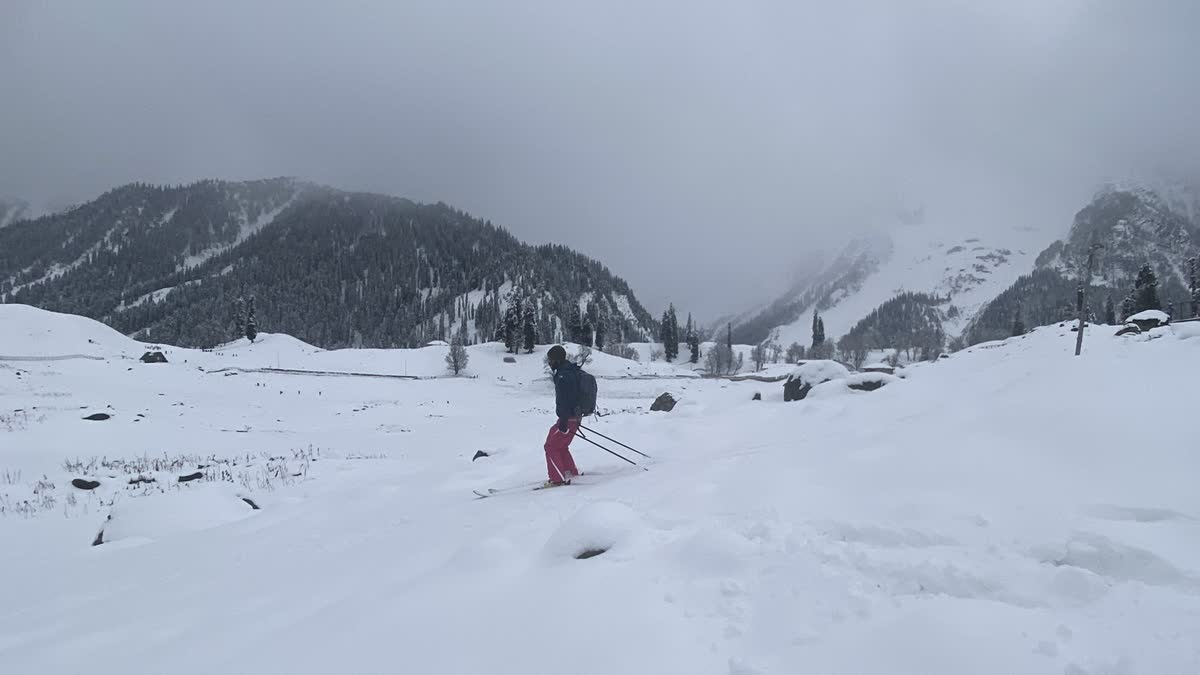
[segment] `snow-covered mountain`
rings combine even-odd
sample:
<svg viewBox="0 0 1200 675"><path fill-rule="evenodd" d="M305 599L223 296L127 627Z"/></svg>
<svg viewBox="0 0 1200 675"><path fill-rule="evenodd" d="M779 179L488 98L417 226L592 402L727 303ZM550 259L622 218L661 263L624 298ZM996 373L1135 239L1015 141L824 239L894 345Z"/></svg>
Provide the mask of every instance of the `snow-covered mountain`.
<svg viewBox="0 0 1200 675"><path fill-rule="evenodd" d="M1014 227L999 231L964 235L962 228L938 225L922 217L908 216L886 231L853 240L824 270L796 286L754 316L745 318L734 325L735 340L752 343L770 339L784 345L793 343L808 344L812 339L811 320L814 309L822 315L827 338L837 340L884 302L906 292L936 296L943 315L944 331L949 335L959 335L980 308L1029 269L1051 235L1026 227Z"/></svg>
<svg viewBox="0 0 1200 675"><path fill-rule="evenodd" d="M1179 182L1142 183L1127 181L1106 186L1077 214L1065 238L1054 242L1054 233L1022 226L963 237L952 228L935 226L921 219L907 218L880 235L853 241L823 271L806 279L771 304L736 320L734 332L737 341L751 343L772 340L782 345L811 343L813 310L820 312L827 338L835 341L853 331L855 345L865 339L867 347L921 348L931 353L947 343L971 344L1010 336L1017 317L1027 326L1061 321L1074 315L1075 280L1093 242L1101 244L1093 274L1093 313L1110 297L1118 304L1130 291L1139 268L1148 263L1159 277L1161 299L1181 312L1188 297L1187 259L1200 253L1200 191ZM910 343L918 333L931 344ZM896 326L903 321L915 321L922 325ZM909 340L910 344L886 344L896 339ZM885 304L904 295L905 302Z"/></svg>
<svg viewBox="0 0 1200 675"><path fill-rule="evenodd" d="M0 231L0 299L99 318L123 333L150 340L205 347L229 341L241 332L235 309L237 299L254 295L259 329L288 333L321 347L414 345L462 334L469 343L494 339L512 296L532 308L539 343L551 342L569 329L579 306L580 326L592 332L604 328L608 342L643 340L656 333L656 324L626 283L598 262L562 246L528 246L498 227L443 204L425 205L389 196L346 192L285 178L243 182L207 181L173 188L136 184L114 189L93 201L61 213L11 225Z"/></svg>
<svg viewBox="0 0 1200 675"><path fill-rule="evenodd" d="M1128 183L1106 186L1077 215L1067 237L1050 245L1038 255L1033 269L1001 293L973 318L967 333L968 342L975 343L1008 336L1015 316L1020 316L1026 325L1044 324L1072 317L1075 313L1075 288L1093 244L1098 244L1091 277L1090 313L1095 316L1107 301L1112 301L1120 315L1120 302L1132 291L1134 279L1142 265L1149 265L1158 279L1158 296L1166 308L1177 316L1190 314L1187 259L1200 255L1200 221L1192 220L1200 211L1194 207L1200 203L1200 191L1182 189L1177 183L1169 189Z"/></svg>

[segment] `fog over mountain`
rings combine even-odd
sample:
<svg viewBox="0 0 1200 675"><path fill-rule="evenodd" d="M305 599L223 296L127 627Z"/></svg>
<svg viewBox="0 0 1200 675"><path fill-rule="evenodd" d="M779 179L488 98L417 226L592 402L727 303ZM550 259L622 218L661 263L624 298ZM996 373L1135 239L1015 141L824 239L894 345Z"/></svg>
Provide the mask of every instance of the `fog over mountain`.
<svg viewBox="0 0 1200 675"><path fill-rule="evenodd" d="M1200 177L1200 127L1194 123L1200 104L1200 2L1158 0L1021 0L1006 3L890 2L639 3L626 6L544 2L337 3L293 0L187 3L8 0L0 9L0 193L29 201L33 212L88 200L131 180L159 183L294 176L335 186L450 204L505 227L528 243L561 243L602 261L628 281L655 314L671 301L712 318L769 300L787 287L819 248L831 259L853 234L892 223L896 212L924 207L926 219L949 229L1032 227L1046 231L1045 244L1062 237L1103 180L1137 173Z"/></svg>

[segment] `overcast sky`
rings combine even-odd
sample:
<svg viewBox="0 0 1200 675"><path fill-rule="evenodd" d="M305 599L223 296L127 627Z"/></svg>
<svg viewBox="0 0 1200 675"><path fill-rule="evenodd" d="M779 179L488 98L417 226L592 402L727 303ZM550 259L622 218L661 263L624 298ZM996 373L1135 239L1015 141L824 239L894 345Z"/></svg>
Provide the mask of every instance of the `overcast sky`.
<svg viewBox="0 0 1200 675"><path fill-rule="evenodd" d="M527 241L564 243L599 258L628 280L653 311L669 300L710 319L778 292L815 249L834 247L899 208L922 206L941 221L973 228L1022 224L1064 230L1099 180L1138 169L1196 173L1200 149L1200 3L1195 0L883 0L744 2L606 2L267 0L164 2L160 0L0 0L0 191L42 205L82 201L130 180L177 183L208 177L243 178L294 175L333 185L450 203L506 227Z"/></svg>

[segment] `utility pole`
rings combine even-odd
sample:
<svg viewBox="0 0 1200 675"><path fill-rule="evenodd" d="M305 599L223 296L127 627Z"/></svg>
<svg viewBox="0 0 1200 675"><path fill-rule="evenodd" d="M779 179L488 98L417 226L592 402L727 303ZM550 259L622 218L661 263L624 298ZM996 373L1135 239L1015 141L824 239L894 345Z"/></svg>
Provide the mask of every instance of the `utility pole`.
<svg viewBox="0 0 1200 675"><path fill-rule="evenodd" d="M1078 313L1077 336L1075 352L1075 357L1081 354L1085 324L1086 290L1090 283L1096 250L1104 247L1097 243L1092 243L1089 250L1086 266L1086 274L1080 277L1077 287L1077 309Z"/></svg>

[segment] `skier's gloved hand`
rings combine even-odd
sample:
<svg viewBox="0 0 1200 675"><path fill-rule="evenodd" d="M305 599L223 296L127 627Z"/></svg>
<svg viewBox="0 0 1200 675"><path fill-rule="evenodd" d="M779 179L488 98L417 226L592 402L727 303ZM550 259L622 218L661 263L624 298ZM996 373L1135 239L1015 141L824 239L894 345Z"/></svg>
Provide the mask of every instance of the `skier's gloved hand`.
<svg viewBox="0 0 1200 675"><path fill-rule="evenodd" d="M559 432L565 434L568 430L568 422L566 418L560 418L558 421L558 428Z"/></svg>

